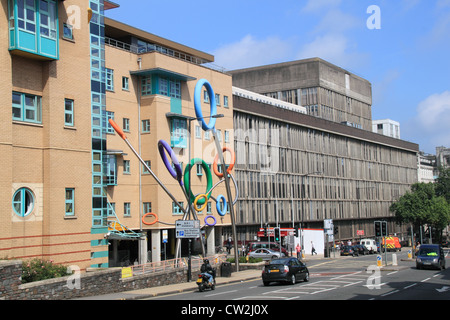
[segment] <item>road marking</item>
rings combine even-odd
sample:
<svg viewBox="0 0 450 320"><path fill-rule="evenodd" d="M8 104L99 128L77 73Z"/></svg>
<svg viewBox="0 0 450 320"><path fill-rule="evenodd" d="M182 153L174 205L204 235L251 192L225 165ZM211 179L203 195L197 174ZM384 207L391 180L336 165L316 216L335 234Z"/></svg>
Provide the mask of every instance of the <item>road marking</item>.
<svg viewBox="0 0 450 320"><path fill-rule="evenodd" d="M432 278L427 278L423 280L420 282L425 282L431 279Z"/></svg>
<svg viewBox="0 0 450 320"><path fill-rule="evenodd" d="M397 273L399 271L396 271L392 272L387 274L387 275L391 275Z"/></svg>
<svg viewBox="0 0 450 320"><path fill-rule="evenodd" d="M385 296L386 296L399 292L399 290L395 290L390 292L380 295L384 297Z"/></svg>
<svg viewBox="0 0 450 320"><path fill-rule="evenodd" d="M224 294L233 293L231 292L235 292L238 290L230 290L232 291L228 291L219 293L210 294L207 296L214 296Z"/></svg>
<svg viewBox="0 0 450 320"><path fill-rule="evenodd" d="M404 287L404 289L407 289L412 287L418 284L416 283L414 283L408 286Z"/></svg>

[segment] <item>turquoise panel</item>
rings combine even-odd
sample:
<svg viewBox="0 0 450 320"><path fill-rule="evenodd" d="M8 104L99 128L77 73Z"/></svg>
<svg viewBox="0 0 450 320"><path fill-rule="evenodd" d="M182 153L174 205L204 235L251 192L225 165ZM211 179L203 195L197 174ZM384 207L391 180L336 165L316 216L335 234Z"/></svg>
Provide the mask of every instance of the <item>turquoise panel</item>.
<svg viewBox="0 0 450 320"><path fill-rule="evenodd" d="M173 113L182 114L182 108L181 99L175 98L171 98L171 107L170 111Z"/></svg>
<svg viewBox="0 0 450 320"><path fill-rule="evenodd" d="M36 35L32 34L22 31L19 30L18 35L18 46L19 48L29 50L27 51L37 52L36 43Z"/></svg>
<svg viewBox="0 0 450 320"><path fill-rule="evenodd" d="M41 38L41 48L40 53L43 55L47 55L56 58L57 56L57 41L50 39L42 37Z"/></svg>
<svg viewBox="0 0 450 320"><path fill-rule="evenodd" d="M91 234L104 234L108 232L108 227L104 227L100 228L91 228Z"/></svg>
<svg viewBox="0 0 450 320"><path fill-rule="evenodd" d="M92 259L97 258L103 258L108 257L108 251L101 251L97 252L92 252L91 257Z"/></svg>

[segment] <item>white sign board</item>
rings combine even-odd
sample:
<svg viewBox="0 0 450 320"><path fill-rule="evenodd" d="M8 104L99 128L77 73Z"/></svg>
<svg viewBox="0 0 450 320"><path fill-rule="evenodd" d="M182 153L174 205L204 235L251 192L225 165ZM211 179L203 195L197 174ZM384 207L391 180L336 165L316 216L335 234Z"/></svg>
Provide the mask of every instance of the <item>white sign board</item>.
<svg viewBox="0 0 450 320"><path fill-rule="evenodd" d="M175 225L176 227L176 238L199 238L200 236L200 221L198 220L177 220Z"/></svg>

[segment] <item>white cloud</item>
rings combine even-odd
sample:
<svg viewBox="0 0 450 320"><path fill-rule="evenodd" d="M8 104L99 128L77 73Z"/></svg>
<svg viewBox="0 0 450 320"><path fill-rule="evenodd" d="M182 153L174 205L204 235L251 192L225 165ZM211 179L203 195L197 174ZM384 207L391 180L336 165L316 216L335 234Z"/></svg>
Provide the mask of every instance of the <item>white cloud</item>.
<svg viewBox="0 0 450 320"><path fill-rule="evenodd" d="M215 57L215 63L227 69L236 69L281 62L288 57L291 47L288 41L284 41L276 37L270 37L263 39L256 39L251 35L247 35L237 42L225 45L216 50L213 53Z"/></svg>
<svg viewBox="0 0 450 320"><path fill-rule="evenodd" d="M405 123L405 130L401 129L405 134L406 132L409 140L419 143L420 150L430 153L434 153L435 146L450 146L450 91L444 91L444 92L431 95L419 103L417 107L417 115L409 122Z"/></svg>

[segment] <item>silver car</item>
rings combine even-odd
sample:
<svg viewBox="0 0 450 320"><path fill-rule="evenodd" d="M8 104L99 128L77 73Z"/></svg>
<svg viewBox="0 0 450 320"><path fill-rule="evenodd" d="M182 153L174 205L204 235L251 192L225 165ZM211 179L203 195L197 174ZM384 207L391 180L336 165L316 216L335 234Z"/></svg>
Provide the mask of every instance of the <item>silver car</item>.
<svg viewBox="0 0 450 320"><path fill-rule="evenodd" d="M257 258L261 258L264 260L270 260L286 256L282 253L280 255L280 252L269 249L263 248L259 248L261 249L258 249L249 253L249 257Z"/></svg>

